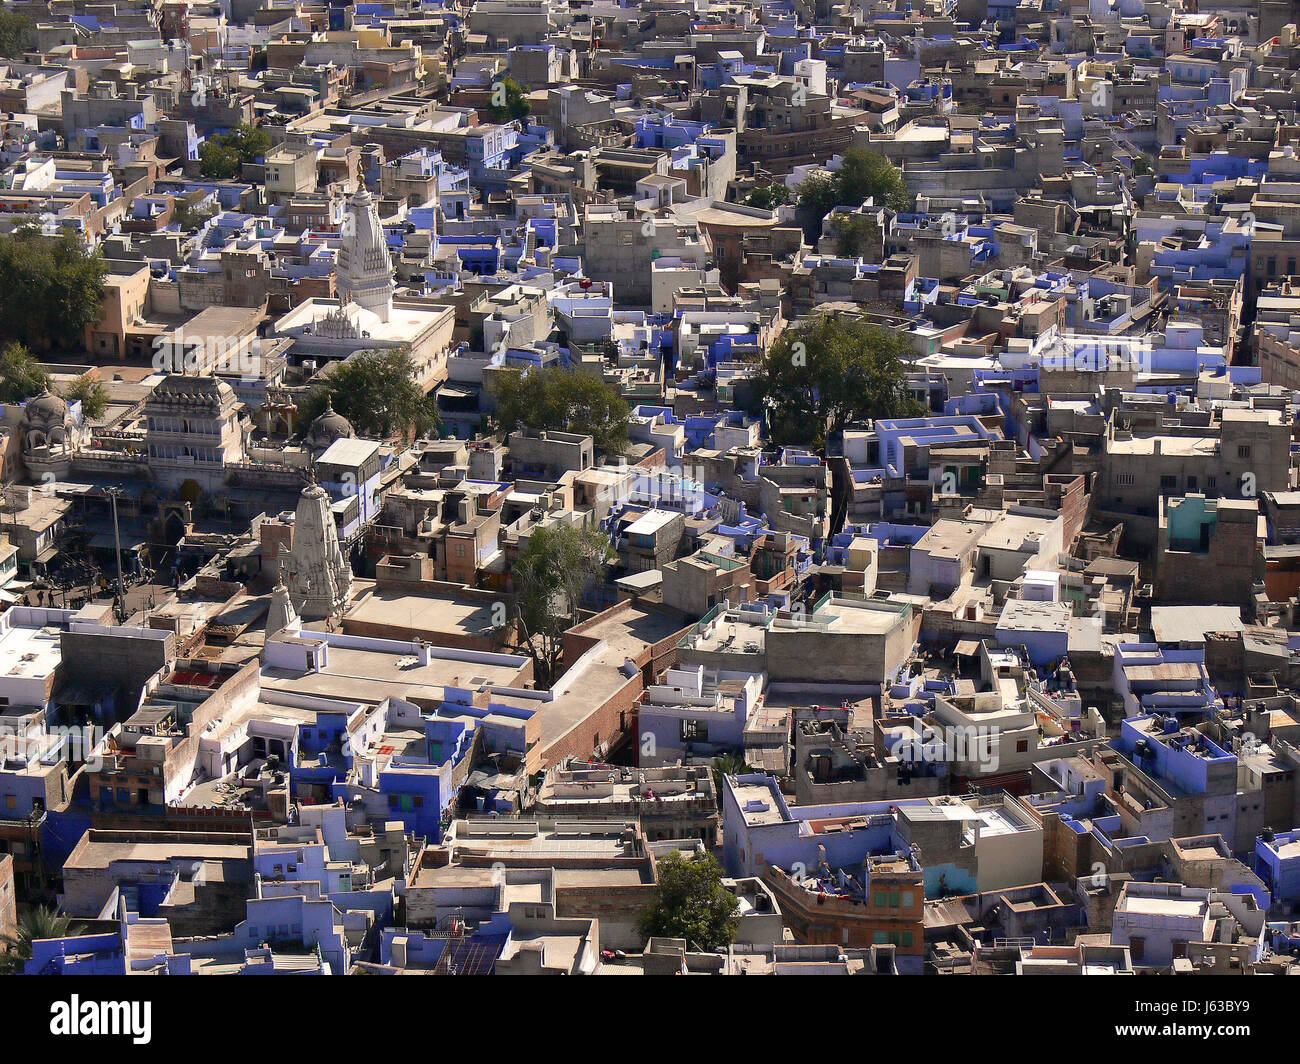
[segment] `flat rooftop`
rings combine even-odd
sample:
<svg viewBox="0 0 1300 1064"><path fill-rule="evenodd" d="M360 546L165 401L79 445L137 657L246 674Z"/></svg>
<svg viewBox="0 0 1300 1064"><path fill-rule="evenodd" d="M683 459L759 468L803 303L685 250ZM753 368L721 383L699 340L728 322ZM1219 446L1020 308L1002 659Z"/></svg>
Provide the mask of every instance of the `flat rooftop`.
<svg viewBox="0 0 1300 1064"><path fill-rule="evenodd" d="M494 628L492 603L471 602L432 595L377 589L363 596L344 616L344 626L350 621L367 624L392 626L399 629L429 633L452 633L486 637Z"/></svg>
<svg viewBox="0 0 1300 1064"><path fill-rule="evenodd" d="M691 637L694 641L685 648L703 652L728 651L734 653L760 653L765 645L767 626L744 618L738 611L730 611L716 618L715 622Z"/></svg>
<svg viewBox="0 0 1300 1064"><path fill-rule="evenodd" d="M1244 627L1241 617L1241 609L1237 606L1196 605L1192 606L1152 606L1151 611L1151 627L1157 642L1163 644L1188 643L1204 644L1207 633L1241 631Z"/></svg>
<svg viewBox="0 0 1300 1064"><path fill-rule="evenodd" d="M746 824L752 826L783 823L785 818L770 789L766 786L755 784L733 784L733 791L744 816Z"/></svg>
<svg viewBox="0 0 1300 1064"><path fill-rule="evenodd" d="M879 602L874 600L861 602L845 599L830 599L815 612L813 619L816 623L825 624L836 634L883 634L893 630L900 623L906 608L900 603Z"/></svg>
<svg viewBox="0 0 1300 1064"><path fill-rule="evenodd" d="M1199 899L1187 899L1172 897L1153 897L1137 895L1124 897L1119 907L1121 911L1138 914L1186 917L1196 917L1207 912L1206 901Z"/></svg>
<svg viewBox="0 0 1300 1064"><path fill-rule="evenodd" d="M131 841L119 838L97 839L93 831L74 850L65 864L65 868L106 868L114 863L126 861L166 863L175 860L205 859L212 860L250 859L251 852L249 842L218 843L199 840L193 842L171 839L167 841Z"/></svg>
<svg viewBox="0 0 1300 1064"><path fill-rule="evenodd" d="M1068 603L1014 599L1007 601L997 623L999 629L1036 632L1068 632L1073 614L1072 607Z"/></svg>
<svg viewBox="0 0 1300 1064"><path fill-rule="evenodd" d="M320 672L274 667L263 667L261 685L267 689L309 694L340 700L376 704L389 697L407 698L413 695L442 701L447 687L465 688L484 684L507 687L518 686L523 663L504 665L478 660L461 660L450 658L433 658L428 665L420 665L415 655L370 649L362 649L332 645L329 650L327 667Z"/></svg>
<svg viewBox="0 0 1300 1064"><path fill-rule="evenodd" d="M987 526L978 523L941 519L934 523L915 545L915 549L921 550L936 558L944 558L955 559L973 548L977 542L984 534Z"/></svg>
<svg viewBox="0 0 1300 1064"><path fill-rule="evenodd" d="M585 637L607 641L612 649L633 658L649 646L655 645L691 626L687 617L674 611L652 609L632 603L626 603L614 611L609 611L578 627L577 631Z"/></svg>
<svg viewBox="0 0 1300 1064"><path fill-rule="evenodd" d="M1116 454L1143 455L1154 455L1157 440L1160 444L1162 454L1189 457L1211 457L1218 452L1219 440L1218 436L1177 436L1154 434L1147 436L1136 436L1130 439L1118 439L1110 440L1107 445L1109 453Z"/></svg>
<svg viewBox="0 0 1300 1064"><path fill-rule="evenodd" d="M28 679L48 677L61 662L60 636L63 629L56 626L35 628L13 625L0 636L0 677L11 677Z"/></svg>

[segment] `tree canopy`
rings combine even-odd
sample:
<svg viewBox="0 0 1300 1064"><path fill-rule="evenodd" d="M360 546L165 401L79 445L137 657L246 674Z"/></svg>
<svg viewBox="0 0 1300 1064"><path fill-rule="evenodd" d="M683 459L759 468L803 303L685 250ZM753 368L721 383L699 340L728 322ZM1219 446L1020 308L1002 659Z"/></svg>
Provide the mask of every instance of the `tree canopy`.
<svg viewBox="0 0 1300 1064"><path fill-rule="evenodd" d="M512 569L514 593L514 617L522 646L534 660L536 685L549 686L554 678L562 647L563 633L573 624L585 583L604 568L611 556L608 537L601 530L558 525L533 528Z"/></svg>
<svg viewBox="0 0 1300 1064"><path fill-rule="evenodd" d="M109 396L103 384L89 374L83 374L66 387L63 393L64 399L70 402L81 401L83 417L94 420L102 417L109 407Z"/></svg>
<svg viewBox="0 0 1300 1064"><path fill-rule="evenodd" d="M50 378L27 348L19 343L8 343L0 352L0 403L20 403L36 395L49 386Z"/></svg>
<svg viewBox="0 0 1300 1064"><path fill-rule="evenodd" d="M7 10L0 10L0 57L9 58L17 58L33 47L36 40L35 25L30 18L19 12Z"/></svg>
<svg viewBox="0 0 1300 1064"><path fill-rule="evenodd" d="M718 861L709 853L685 856L679 852L672 852L657 862L657 880L654 903L642 914L639 930L644 937L685 938L690 949L710 952L729 945L735 940L739 900L722 885L723 871Z"/></svg>
<svg viewBox="0 0 1300 1064"><path fill-rule="evenodd" d="M524 118L530 114L532 109L524 88L511 78L507 77L492 86L492 102L488 109L488 114L492 121L501 123Z"/></svg>
<svg viewBox="0 0 1300 1064"><path fill-rule="evenodd" d="M773 441L824 449L827 436L841 431L845 425L856 420L918 415L923 412L906 388L906 375L912 347L897 332L859 320L820 315L783 334L759 361L752 390L757 412L766 411Z"/></svg>
<svg viewBox="0 0 1300 1064"><path fill-rule="evenodd" d="M15 931L0 936L0 974L7 975L20 974L25 964L33 956L32 943L38 940L63 937L77 932L70 919L54 910L43 907L37 907L27 910L19 917Z"/></svg>
<svg viewBox="0 0 1300 1064"><path fill-rule="evenodd" d="M218 212L218 208L214 204L201 202L192 203L185 199L177 198L173 206L172 223L177 225L184 231L188 232L198 229Z"/></svg>
<svg viewBox="0 0 1300 1064"><path fill-rule="evenodd" d="M590 435L597 450L609 453L621 452L626 447L630 408L618 391L596 372L552 367L525 372L509 368L494 374L490 387L497 403L496 422L505 435L522 428L535 433L544 430Z"/></svg>
<svg viewBox="0 0 1300 1064"><path fill-rule="evenodd" d="M214 135L206 139L200 147L200 171L204 177L216 179L230 179L240 174L243 165L265 155L271 149L271 139L265 131L246 125L241 125L226 133Z"/></svg>
<svg viewBox="0 0 1300 1064"><path fill-rule="evenodd" d="M98 252L89 253L79 237L68 231L56 237L46 236L32 227L0 238L0 310L0 335L37 350L82 348L86 328L99 317L108 265Z"/></svg>
<svg viewBox="0 0 1300 1064"><path fill-rule="evenodd" d="M832 173L818 171L811 174L800 183L796 190L812 237L819 233L822 221L835 206L860 207L869 196L876 205L895 211L908 211L914 206L915 198L908 186L902 172L880 153L863 147L852 147L845 152L840 168Z"/></svg>
<svg viewBox="0 0 1300 1064"><path fill-rule="evenodd" d="M422 391L415 379L415 369L409 352L402 347L378 351L362 351L335 366L299 405L297 424L303 432L327 404L349 421L359 436L382 441L411 435L423 436L437 428L439 419L436 402Z"/></svg>
<svg viewBox="0 0 1300 1064"><path fill-rule="evenodd" d="M791 191L784 183L773 183L755 187L749 194L746 200L746 205L762 209L770 210L777 206L788 204L794 198Z"/></svg>
<svg viewBox="0 0 1300 1064"><path fill-rule="evenodd" d="M838 254L848 257L858 257L868 252L873 240L878 234L878 229L873 219L861 214L835 215L835 226L836 246Z"/></svg>
<svg viewBox="0 0 1300 1064"><path fill-rule="evenodd" d="M711 769L715 785L715 792L719 795L723 793L722 777L726 775L738 775L753 771L742 754L734 753L728 753L713 758Z"/></svg>

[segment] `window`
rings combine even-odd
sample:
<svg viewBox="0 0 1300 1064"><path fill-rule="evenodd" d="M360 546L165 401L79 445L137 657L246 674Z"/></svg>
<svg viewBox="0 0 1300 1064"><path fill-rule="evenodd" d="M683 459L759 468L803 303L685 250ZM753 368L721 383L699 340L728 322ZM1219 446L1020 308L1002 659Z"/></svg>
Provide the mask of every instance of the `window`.
<svg viewBox="0 0 1300 1064"><path fill-rule="evenodd" d="M873 934L873 944L879 945L886 944L888 940L887 932L883 931L875 931Z"/></svg>
<svg viewBox="0 0 1300 1064"><path fill-rule="evenodd" d="M1131 473L1119 473L1116 477L1116 484L1119 486L1133 486L1135 483L1135 474Z"/></svg>
<svg viewBox="0 0 1300 1064"><path fill-rule="evenodd" d="M1248 459L1251 457L1251 446L1248 444L1239 444L1237 448L1237 454L1239 458Z"/></svg>
<svg viewBox="0 0 1300 1064"><path fill-rule="evenodd" d="M883 891L876 891L874 894L874 905L879 908L884 908L887 904L887 894Z"/></svg>
<svg viewBox="0 0 1300 1064"><path fill-rule="evenodd" d="M913 945L914 937L913 932L909 931L906 931L901 933L901 945L904 947L910 947Z"/></svg>
<svg viewBox="0 0 1300 1064"><path fill-rule="evenodd" d="M707 741L708 735L708 728L706 723L698 721L685 719L680 722L680 740L684 742Z"/></svg>
<svg viewBox="0 0 1300 1064"><path fill-rule="evenodd" d="M1162 491L1167 490L1176 490L1177 486L1177 479L1176 475L1162 475L1160 479L1160 486Z"/></svg>
<svg viewBox="0 0 1300 1064"><path fill-rule="evenodd" d="M1018 740L1016 747L1016 753L1022 753L1027 752L1028 748L1028 740Z"/></svg>
<svg viewBox="0 0 1300 1064"><path fill-rule="evenodd" d="M901 903L904 908L909 908L913 906L915 895L913 890L903 890L901 893Z"/></svg>

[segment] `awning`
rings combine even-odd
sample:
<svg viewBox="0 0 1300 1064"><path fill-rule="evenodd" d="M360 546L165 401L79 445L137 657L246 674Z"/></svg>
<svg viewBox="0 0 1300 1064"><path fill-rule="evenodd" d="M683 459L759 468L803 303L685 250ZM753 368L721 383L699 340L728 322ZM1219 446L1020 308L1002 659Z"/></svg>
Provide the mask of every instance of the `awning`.
<svg viewBox="0 0 1300 1064"><path fill-rule="evenodd" d="M91 536L90 547L94 549L114 550L116 545L115 537L110 533L99 533ZM125 552L136 551L145 546L145 540L124 538L121 541L121 549Z"/></svg>
<svg viewBox="0 0 1300 1064"><path fill-rule="evenodd" d="M980 641L965 639L958 642L955 649L955 653L960 656L973 656L978 655L981 646Z"/></svg>

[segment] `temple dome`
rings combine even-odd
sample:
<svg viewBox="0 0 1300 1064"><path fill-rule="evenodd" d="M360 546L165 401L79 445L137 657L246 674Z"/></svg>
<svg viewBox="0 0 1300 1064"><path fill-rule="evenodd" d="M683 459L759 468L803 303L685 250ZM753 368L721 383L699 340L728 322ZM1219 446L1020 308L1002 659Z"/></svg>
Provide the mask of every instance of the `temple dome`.
<svg viewBox="0 0 1300 1064"><path fill-rule="evenodd" d="M24 408L24 418L30 424L62 424L70 415L68 403L47 388L29 401Z"/></svg>
<svg viewBox="0 0 1300 1064"><path fill-rule="evenodd" d="M324 449L337 440L343 438L355 438L355 433L349 420L334 410L331 402L327 401L326 409L312 421L307 436L307 442L311 447Z"/></svg>

